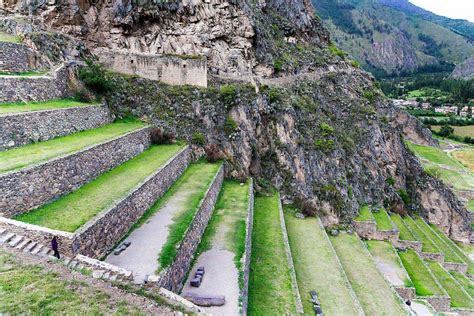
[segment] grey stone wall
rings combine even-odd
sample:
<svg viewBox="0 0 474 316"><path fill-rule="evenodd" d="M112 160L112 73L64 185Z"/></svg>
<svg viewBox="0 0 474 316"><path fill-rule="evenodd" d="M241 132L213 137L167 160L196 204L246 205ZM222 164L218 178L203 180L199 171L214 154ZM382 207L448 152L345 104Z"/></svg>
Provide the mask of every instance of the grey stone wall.
<svg viewBox="0 0 474 316"><path fill-rule="evenodd" d="M457 263L445 262L442 264L445 269L451 271L456 271L467 275L468 265L464 263Z"/></svg>
<svg viewBox="0 0 474 316"><path fill-rule="evenodd" d="M160 274L156 285L177 293L181 290L189 269L194 258L195 252L200 242L204 232L212 215L224 178L224 166L221 167L212 182L199 206L192 223L188 229L185 236L179 245L176 257L172 264Z"/></svg>
<svg viewBox="0 0 474 316"><path fill-rule="evenodd" d="M74 190L87 183L101 174L108 171L139 154L151 144L150 128L146 127L129 133L105 142L84 149L78 152L51 160L34 166L0 175L0 214L6 217L10 217L27 212Z"/></svg>
<svg viewBox="0 0 474 316"><path fill-rule="evenodd" d="M17 43L0 42L0 72L22 72L45 68L50 66L42 60L37 54L25 45Z"/></svg>
<svg viewBox="0 0 474 316"><path fill-rule="evenodd" d="M140 184L126 197L108 209L103 211L77 231L75 232L71 251L75 254L81 254L93 258L100 258L107 254L128 232L134 223L160 198L179 177L187 167L191 161L191 148L187 146L171 159L163 166Z"/></svg>
<svg viewBox="0 0 474 316"><path fill-rule="evenodd" d="M72 74L69 70L69 68L63 65L57 69L52 71L50 75L40 76L6 76L0 77L0 102L12 102L35 101L45 101L55 99L60 99L71 96L72 93L69 87L70 78Z"/></svg>
<svg viewBox="0 0 474 316"><path fill-rule="evenodd" d="M393 240L392 243L396 248L406 248L404 249L410 248L416 251L417 252L421 252L422 247L422 243L418 241L412 241L402 240L398 239L400 240Z"/></svg>
<svg viewBox="0 0 474 316"><path fill-rule="evenodd" d="M40 111L14 114L0 115L0 151L26 145L33 142L45 141L56 137L63 136L80 131L96 128L114 121L112 115L107 107L102 105L90 106Z"/></svg>
<svg viewBox="0 0 474 316"><path fill-rule="evenodd" d="M355 229L355 230L359 237L367 239L373 239L376 234L377 230L376 229L376 224L375 222L361 221L353 221L353 225Z"/></svg>
<svg viewBox="0 0 474 316"><path fill-rule="evenodd" d="M448 312L450 309L450 297L448 296L433 296L426 298L426 299L432 306L437 312Z"/></svg>
<svg viewBox="0 0 474 316"><path fill-rule="evenodd" d="M397 287L395 287L395 291L399 294L402 299L406 301L407 300L412 300L416 298L416 293L415 288Z"/></svg>
<svg viewBox="0 0 474 316"><path fill-rule="evenodd" d="M254 204L254 190L253 179L250 179L249 194L248 208L248 212L246 224L246 235L245 252L243 258L242 257L243 265L242 263L243 283L240 295L242 300L241 315L247 315L248 303L248 291L249 285L250 265L251 261L252 239L253 224Z"/></svg>
<svg viewBox="0 0 474 316"><path fill-rule="evenodd" d="M443 262L444 264L444 254L440 253L433 253L421 252L420 251L419 256L424 259L433 260L438 262L442 264Z"/></svg>
<svg viewBox="0 0 474 316"><path fill-rule="evenodd" d="M377 230L373 239L377 240L388 241L394 241L399 239L399 231L395 229L388 231L383 231Z"/></svg>

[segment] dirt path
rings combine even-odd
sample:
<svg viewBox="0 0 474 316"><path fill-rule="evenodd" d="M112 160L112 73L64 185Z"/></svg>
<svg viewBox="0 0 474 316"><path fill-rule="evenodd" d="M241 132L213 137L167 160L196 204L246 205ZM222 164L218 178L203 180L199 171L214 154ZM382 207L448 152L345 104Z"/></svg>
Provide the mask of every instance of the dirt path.
<svg viewBox="0 0 474 316"><path fill-rule="evenodd" d="M381 261L375 259L377 268L384 276L393 286L399 286L403 287L404 285L403 273L401 272L399 268L395 267L393 264Z"/></svg>
<svg viewBox="0 0 474 316"><path fill-rule="evenodd" d="M144 224L133 232L126 240L132 244L119 255L110 254L105 261L111 264L133 271L136 282L143 281L147 275L154 275L158 267L158 256L167 240L169 233L169 227L173 222L173 218L185 210L184 208L186 201L190 195L196 193L191 190L181 190L172 195L159 211Z"/></svg>
<svg viewBox="0 0 474 316"><path fill-rule="evenodd" d="M415 312L417 316L432 316L434 315L427 306L421 303L416 302L412 301L411 309Z"/></svg>

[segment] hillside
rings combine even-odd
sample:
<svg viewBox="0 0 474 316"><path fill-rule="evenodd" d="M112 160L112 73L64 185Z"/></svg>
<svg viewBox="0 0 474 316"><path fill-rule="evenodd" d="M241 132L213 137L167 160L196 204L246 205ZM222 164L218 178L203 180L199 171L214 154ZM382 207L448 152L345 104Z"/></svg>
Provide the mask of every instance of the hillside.
<svg viewBox="0 0 474 316"><path fill-rule="evenodd" d="M453 20L435 15L415 6L404 0L365 0L361 1L345 0L336 1L320 0L312 0L318 15L325 21L336 44L355 58L368 70L378 76L410 73L416 70L425 72L451 71L455 65L461 63L474 54L474 46L472 41L474 24L467 21Z"/></svg>

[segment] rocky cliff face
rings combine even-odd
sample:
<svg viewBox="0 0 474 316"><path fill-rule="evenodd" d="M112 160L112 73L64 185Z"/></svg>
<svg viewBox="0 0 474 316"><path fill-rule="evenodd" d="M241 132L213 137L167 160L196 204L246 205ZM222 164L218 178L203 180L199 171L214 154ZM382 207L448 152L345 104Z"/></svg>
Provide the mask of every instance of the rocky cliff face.
<svg viewBox="0 0 474 316"><path fill-rule="evenodd" d="M85 40L89 47L104 45L110 47L152 52L207 55L214 79L210 88L174 87L143 79L110 74L114 89L105 97L118 116L135 115L175 133L193 144L197 152L207 145L216 144L221 156L227 159L229 176L238 177L255 176L259 189L264 190L272 185L280 189L286 200L292 200L308 213L321 215L326 225L349 222L364 204L379 205L396 212L416 212L437 223L455 239L468 241L470 233L468 214L453 194L441 182L426 175L417 160L404 146L403 136L422 144L433 143L428 132L411 117L392 106L375 85L372 76L350 65L343 53L330 44L328 33L314 15L309 0L276 0L244 1L202 0L161 1L156 4L121 1L99 2L75 1L53 5L18 2L18 11L30 11L42 16L48 25Z"/></svg>
<svg viewBox="0 0 474 316"><path fill-rule="evenodd" d="M456 66L454 70L452 75L454 78L463 79L467 80L474 79L474 57L473 57Z"/></svg>

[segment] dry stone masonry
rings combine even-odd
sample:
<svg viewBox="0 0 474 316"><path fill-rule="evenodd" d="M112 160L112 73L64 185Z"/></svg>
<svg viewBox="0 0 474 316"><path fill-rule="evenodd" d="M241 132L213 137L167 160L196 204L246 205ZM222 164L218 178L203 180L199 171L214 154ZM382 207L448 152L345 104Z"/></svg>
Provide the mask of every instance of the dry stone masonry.
<svg viewBox="0 0 474 316"><path fill-rule="evenodd" d="M49 65L42 60L39 55L25 45L16 43L0 42L0 72L24 72L31 71L39 69L47 68Z"/></svg>
<svg viewBox="0 0 474 316"><path fill-rule="evenodd" d="M101 174L110 170L144 151L151 144L150 133L150 128L146 127L111 140L82 150L67 156L56 158L45 163L0 175L0 214L6 217L12 217L27 212L74 190L87 183Z"/></svg>
<svg viewBox="0 0 474 316"><path fill-rule="evenodd" d="M112 122L113 117L108 107L101 105L95 105L93 106L88 106L42 111L0 115L0 151L9 149L40 141L45 141L56 137L65 136L77 132L89 129L93 129Z"/></svg>

